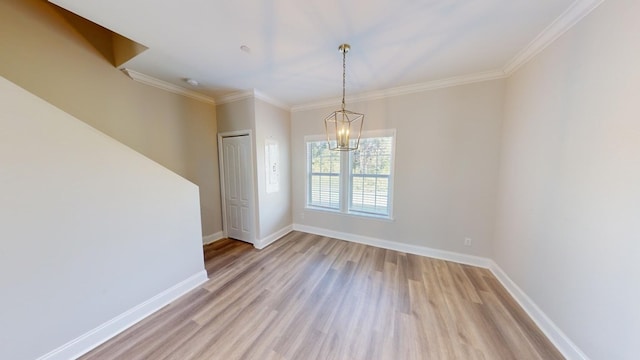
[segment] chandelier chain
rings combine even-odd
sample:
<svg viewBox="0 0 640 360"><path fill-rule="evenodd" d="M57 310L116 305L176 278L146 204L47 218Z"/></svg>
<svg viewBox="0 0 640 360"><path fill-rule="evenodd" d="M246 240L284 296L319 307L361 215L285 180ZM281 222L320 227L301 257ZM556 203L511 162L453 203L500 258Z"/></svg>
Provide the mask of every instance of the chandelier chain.
<svg viewBox="0 0 640 360"><path fill-rule="evenodd" d="M342 50L343 56L343 71L342 78L343 76L342 97L342 109L344 112L345 108L345 97L346 69L346 56L347 50L346 48Z"/></svg>
<svg viewBox="0 0 640 360"><path fill-rule="evenodd" d="M341 110L337 110L333 112L323 120L327 137L327 143L329 150L342 151L353 151L358 149L364 121L364 114L346 110L346 54L351 49L349 44L343 43L337 48L343 54L342 71L342 99Z"/></svg>

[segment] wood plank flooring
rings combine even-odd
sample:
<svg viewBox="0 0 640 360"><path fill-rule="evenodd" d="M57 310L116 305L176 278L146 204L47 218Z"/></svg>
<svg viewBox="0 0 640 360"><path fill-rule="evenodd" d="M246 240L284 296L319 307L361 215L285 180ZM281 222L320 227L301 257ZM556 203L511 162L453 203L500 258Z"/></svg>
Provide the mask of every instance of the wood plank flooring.
<svg viewBox="0 0 640 360"><path fill-rule="evenodd" d="M293 232L263 250L256 250L249 244L225 239L205 247L205 262L210 281L82 357L81 359L260 359L486 359L564 359L488 270L474 267L297 232Z"/></svg>

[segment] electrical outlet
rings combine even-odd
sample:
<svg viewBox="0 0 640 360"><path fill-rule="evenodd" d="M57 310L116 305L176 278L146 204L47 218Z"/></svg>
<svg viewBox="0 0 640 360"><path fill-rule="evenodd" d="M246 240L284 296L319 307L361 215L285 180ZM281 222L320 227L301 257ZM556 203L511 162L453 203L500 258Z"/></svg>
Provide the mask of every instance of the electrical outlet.
<svg viewBox="0 0 640 360"><path fill-rule="evenodd" d="M465 238L464 241L464 245L467 247L471 247L472 245L472 239L470 238Z"/></svg>
<svg viewBox="0 0 640 360"><path fill-rule="evenodd" d="M304 212L301 212L300 215L300 219L303 220L304 220L305 215Z"/></svg>

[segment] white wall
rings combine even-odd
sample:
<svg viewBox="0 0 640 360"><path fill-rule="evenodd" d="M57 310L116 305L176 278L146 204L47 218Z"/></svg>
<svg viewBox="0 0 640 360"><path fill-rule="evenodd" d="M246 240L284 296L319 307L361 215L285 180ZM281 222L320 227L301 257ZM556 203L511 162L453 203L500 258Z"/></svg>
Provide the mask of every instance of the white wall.
<svg viewBox="0 0 640 360"><path fill-rule="evenodd" d="M182 178L15 85L4 78L0 78L0 253L0 358L16 360L36 358L62 346L170 288L194 276L206 280L201 244L200 212L197 187Z"/></svg>
<svg viewBox="0 0 640 360"><path fill-rule="evenodd" d="M640 2L635 0L608 0L508 80L499 189L499 202L494 257L499 265L567 335L591 359L637 359L640 353L640 260L640 113Z"/></svg>
<svg viewBox="0 0 640 360"><path fill-rule="evenodd" d="M347 216L305 209L306 155L304 136L324 134L323 118L337 108L326 108L292 112L292 191L294 223L400 243L489 257L494 230L496 189L504 90L504 80L496 80L358 103L347 102L347 109L365 114L364 130L396 129L396 143L393 221ZM463 247L464 237L472 237L473 247Z"/></svg>

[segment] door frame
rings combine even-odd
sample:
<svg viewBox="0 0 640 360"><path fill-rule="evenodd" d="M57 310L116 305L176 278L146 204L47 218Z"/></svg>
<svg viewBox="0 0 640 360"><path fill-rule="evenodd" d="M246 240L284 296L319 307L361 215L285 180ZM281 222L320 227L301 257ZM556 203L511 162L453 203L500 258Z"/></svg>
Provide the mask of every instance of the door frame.
<svg viewBox="0 0 640 360"><path fill-rule="evenodd" d="M254 209L253 210L253 238L250 242L255 246L258 238L259 218L256 179L256 158L254 146L252 130L239 130L223 132L218 133L218 153L219 165L220 185L222 209L223 236L228 238L228 231L225 194L226 190L224 166L223 141L224 138L229 137L248 136L250 149L250 158L251 162L250 171L250 187L252 192L251 196Z"/></svg>

